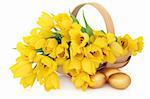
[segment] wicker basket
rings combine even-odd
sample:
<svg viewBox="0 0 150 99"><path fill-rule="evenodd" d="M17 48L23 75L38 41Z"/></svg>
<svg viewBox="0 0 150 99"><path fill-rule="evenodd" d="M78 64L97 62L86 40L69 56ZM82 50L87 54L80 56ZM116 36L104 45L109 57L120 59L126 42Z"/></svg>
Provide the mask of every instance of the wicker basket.
<svg viewBox="0 0 150 99"><path fill-rule="evenodd" d="M79 11L82 7L86 5L90 5L97 9L102 16L106 25L107 33L114 33L115 35L115 31L112 19L110 15L106 9L101 5L97 3L91 2L89 3L83 3L77 6L76 6L72 12L72 14L76 17ZM101 70L105 68L119 68L123 67L128 64L129 61L131 57L131 52L128 52L125 56L119 57L117 58L115 63L111 64L106 62L100 65L98 69L97 67L97 71ZM62 73L62 69L60 65L60 68L58 70L59 73Z"/></svg>

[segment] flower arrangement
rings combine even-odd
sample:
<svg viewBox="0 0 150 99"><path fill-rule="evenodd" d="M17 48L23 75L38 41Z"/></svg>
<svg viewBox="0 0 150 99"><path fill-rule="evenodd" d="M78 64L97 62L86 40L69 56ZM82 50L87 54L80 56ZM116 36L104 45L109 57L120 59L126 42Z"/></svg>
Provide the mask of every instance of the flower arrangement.
<svg viewBox="0 0 150 99"><path fill-rule="evenodd" d="M52 89L56 89L60 88L59 83L59 79L57 71L59 67L63 67L63 72L71 77L71 80L77 88L81 88L85 91L89 85L91 88L94 84L93 76L97 74L98 70L102 64L106 62L111 64L115 63L117 58L124 56L129 52L131 52L133 56L142 51L143 45L143 37L139 37L135 39L131 38L129 34L125 34L124 36L120 36L118 37L114 35L116 34L104 32L103 30L93 30L87 22L83 12L83 18L85 23L85 27L82 26L73 14L61 13L56 15L52 15L45 12L43 12L41 16L36 23L40 26L39 27L32 29L28 36L23 37L23 42L19 42L16 47L17 50L20 54L18 58L16 59L16 63L12 66L10 68L15 78L21 78L20 83L25 88L33 85L36 79L41 85L43 85L46 91L48 91Z"/></svg>

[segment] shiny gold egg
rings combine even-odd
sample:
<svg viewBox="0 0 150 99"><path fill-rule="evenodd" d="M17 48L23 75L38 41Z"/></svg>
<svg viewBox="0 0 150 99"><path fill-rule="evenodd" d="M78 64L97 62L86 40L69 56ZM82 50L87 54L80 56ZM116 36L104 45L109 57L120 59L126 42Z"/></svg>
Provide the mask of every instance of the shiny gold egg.
<svg viewBox="0 0 150 99"><path fill-rule="evenodd" d="M101 71L106 77L106 80L108 80L109 76L113 75L111 74L119 73L121 71L119 69L111 68L107 68Z"/></svg>
<svg viewBox="0 0 150 99"><path fill-rule="evenodd" d="M91 80L93 81L93 84L88 87L94 88L98 88L103 87L106 81L106 78L104 74L102 73L98 73L100 72L96 73L95 75L91 76Z"/></svg>
<svg viewBox="0 0 150 99"><path fill-rule="evenodd" d="M119 72L121 73L116 73L111 75L108 80L108 83L114 88L119 89L123 89L127 88L130 84L131 83L131 79L127 74L123 73Z"/></svg>

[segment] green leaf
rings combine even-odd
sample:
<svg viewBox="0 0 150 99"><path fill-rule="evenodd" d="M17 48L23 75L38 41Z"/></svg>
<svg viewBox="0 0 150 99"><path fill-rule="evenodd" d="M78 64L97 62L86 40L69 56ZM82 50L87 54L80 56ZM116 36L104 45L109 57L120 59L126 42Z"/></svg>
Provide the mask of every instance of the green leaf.
<svg viewBox="0 0 150 99"><path fill-rule="evenodd" d="M104 30L100 30L101 32L106 33Z"/></svg>
<svg viewBox="0 0 150 99"><path fill-rule="evenodd" d="M38 49L34 50L37 52L43 52L42 48L40 48Z"/></svg>
<svg viewBox="0 0 150 99"><path fill-rule="evenodd" d="M85 27L81 27L81 32L83 33L87 33L86 28Z"/></svg>
<svg viewBox="0 0 150 99"><path fill-rule="evenodd" d="M49 54L45 54L42 48L38 48L40 49L36 49L35 51L40 54L46 56L50 55Z"/></svg>
<svg viewBox="0 0 150 99"><path fill-rule="evenodd" d="M58 29L56 28L52 28L56 31L58 31Z"/></svg>
<svg viewBox="0 0 150 99"><path fill-rule="evenodd" d="M42 48L37 49L36 50L35 49L36 53L40 53L42 56L44 53L44 52Z"/></svg>
<svg viewBox="0 0 150 99"><path fill-rule="evenodd" d="M50 15L55 16L53 13L50 13Z"/></svg>
<svg viewBox="0 0 150 99"><path fill-rule="evenodd" d="M73 21L74 22L78 24L79 24L79 22L77 18L69 11L69 13Z"/></svg>
<svg viewBox="0 0 150 99"><path fill-rule="evenodd" d="M61 38L62 40L61 34L57 32L53 32L55 38L60 45L61 42Z"/></svg>
<svg viewBox="0 0 150 99"><path fill-rule="evenodd" d="M83 17L86 27L86 32L89 36L93 35L93 30L92 29L88 24L85 17L84 12L83 13Z"/></svg>

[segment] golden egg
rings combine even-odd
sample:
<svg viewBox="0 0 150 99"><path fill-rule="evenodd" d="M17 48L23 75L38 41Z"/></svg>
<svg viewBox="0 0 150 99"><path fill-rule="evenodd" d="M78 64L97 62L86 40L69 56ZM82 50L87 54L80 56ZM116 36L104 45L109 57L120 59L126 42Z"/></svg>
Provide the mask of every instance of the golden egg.
<svg viewBox="0 0 150 99"><path fill-rule="evenodd" d="M101 71L106 77L106 80L108 80L109 76L113 75L111 74L119 73L121 71L119 69L111 68L107 68Z"/></svg>
<svg viewBox="0 0 150 99"><path fill-rule="evenodd" d="M127 74L123 73L119 72L121 73L116 73L111 75L108 80L108 83L114 88L119 89L123 89L127 88L130 84L131 83L131 79Z"/></svg>
<svg viewBox="0 0 150 99"><path fill-rule="evenodd" d="M92 86L91 84L90 87L93 88L98 88L103 87L106 81L106 78L104 74L102 73L98 73L100 72L96 73L95 75L91 76L91 79L93 82Z"/></svg>

